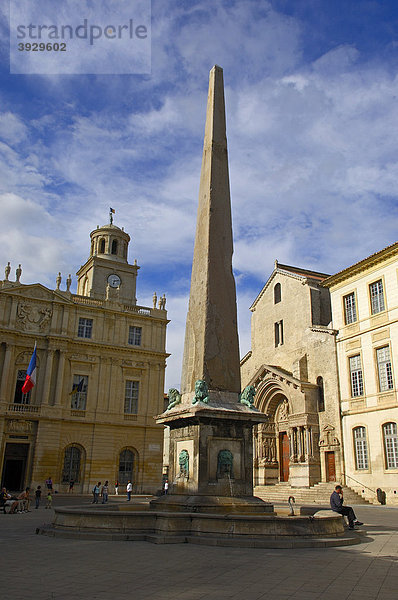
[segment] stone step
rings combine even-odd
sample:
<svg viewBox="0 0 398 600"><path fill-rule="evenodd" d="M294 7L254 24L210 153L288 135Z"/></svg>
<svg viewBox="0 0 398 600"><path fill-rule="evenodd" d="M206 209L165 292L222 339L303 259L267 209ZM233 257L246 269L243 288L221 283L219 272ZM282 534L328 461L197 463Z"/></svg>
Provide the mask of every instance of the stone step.
<svg viewBox="0 0 398 600"><path fill-rule="evenodd" d="M270 502L287 502L289 496L293 496L296 503L313 503L329 505L330 497L335 485L334 483L319 483L310 488L293 488L287 483L283 482L272 486L256 486L254 489L254 494L263 500ZM347 504L370 504L370 502L350 488L343 486L344 499Z"/></svg>

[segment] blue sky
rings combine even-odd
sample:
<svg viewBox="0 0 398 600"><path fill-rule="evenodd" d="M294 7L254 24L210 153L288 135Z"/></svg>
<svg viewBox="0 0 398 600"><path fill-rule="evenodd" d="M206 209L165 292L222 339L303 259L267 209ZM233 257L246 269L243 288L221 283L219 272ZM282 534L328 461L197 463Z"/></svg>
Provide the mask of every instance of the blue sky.
<svg viewBox="0 0 398 600"><path fill-rule="evenodd" d="M57 272L74 274L89 255L89 231L106 222L109 205L116 209L116 223L131 234L129 259L141 265L138 281L138 304L150 305L153 292L166 293L169 316L167 386L179 387L182 350L193 247L209 70L216 63L224 68L232 205L235 243L234 266L237 281L241 355L250 349L250 305L272 270L274 259L306 268L332 273L396 241L398 178L398 78L398 8L395 1L330 0L297 0L183 1L152 0L152 75L10 75L7 44L0 50L0 206L3 226L0 232L0 267L10 261L14 270L22 262L24 284L39 281L53 289ZM8 15L3 13L0 29L4 41L8 36Z"/></svg>

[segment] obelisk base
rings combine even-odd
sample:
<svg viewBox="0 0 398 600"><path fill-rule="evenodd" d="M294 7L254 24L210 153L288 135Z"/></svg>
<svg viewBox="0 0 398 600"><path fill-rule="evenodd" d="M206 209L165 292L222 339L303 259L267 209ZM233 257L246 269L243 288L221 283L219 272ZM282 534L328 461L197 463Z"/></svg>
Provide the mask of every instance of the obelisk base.
<svg viewBox="0 0 398 600"><path fill-rule="evenodd" d="M265 514L269 516L275 515L274 508L272 504L265 502L259 498L254 496L241 498L235 497L194 495L190 496L174 494L167 494L150 502L150 510L169 512L181 512L196 513L217 514L258 515Z"/></svg>
<svg viewBox="0 0 398 600"><path fill-rule="evenodd" d="M159 416L156 421L170 427L169 468L169 494L187 497L197 496L204 497L237 498L253 498L253 450L252 431L253 425L267 420L267 416L257 410L238 403L228 402L229 398L221 399L217 404L207 404L200 402L196 404L181 404Z"/></svg>

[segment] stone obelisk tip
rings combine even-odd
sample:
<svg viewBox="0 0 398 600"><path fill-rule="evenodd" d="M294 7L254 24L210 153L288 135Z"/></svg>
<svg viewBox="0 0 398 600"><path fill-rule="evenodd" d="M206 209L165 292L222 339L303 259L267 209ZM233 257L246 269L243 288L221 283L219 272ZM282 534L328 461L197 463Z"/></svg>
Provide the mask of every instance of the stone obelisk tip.
<svg viewBox="0 0 398 600"><path fill-rule="evenodd" d="M198 211L189 305L186 327L181 389L182 394L194 391L195 380L204 379L211 390L217 390L238 393L240 389L240 373L235 282L232 271L232 261L233 245L226 130L223 73L221 67L215 65L210 72L203 154L200 183Z"/></svg>

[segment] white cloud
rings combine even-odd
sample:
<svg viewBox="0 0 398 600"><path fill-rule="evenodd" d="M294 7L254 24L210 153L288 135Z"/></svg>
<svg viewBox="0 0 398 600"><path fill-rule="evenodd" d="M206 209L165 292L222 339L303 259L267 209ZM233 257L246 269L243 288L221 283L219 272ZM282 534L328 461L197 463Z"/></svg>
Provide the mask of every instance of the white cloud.
<svg viewBox="0 0 398 600"><path fill-rule="evenodd" d="M40 78L31 84L45 87L49 107L53 101L58 111L36 112L31 120L9 104L0 115L3 138L0 166L3 216L10 227L1 234L0 262L23 263L23 280L53 283L57 270L72 274L89 256L89 231L107 220L108 206L116 208L116 222L132 235L130 256L145 264L145 286L159 288L151 269L168 282L169 333L167 350L174 355L168 362L168 386L179 387L190 261L192 257L206 104L207 71L216 61L224 67L233 218L235 241L234 267L239 273L239 310L242 354L249 350L249 316L254 278L260 288L272 269L274 259L331 273L393 242L396 236L398 140L395 132L398 115L398 78L381 62L366 63L356 47L348 45L332 49L312 63L303 63L300 22L275 11L269 3L243 1L238 3L203 3L186 8L165 2L157 6L153 29L153 78L101 80L106 101L80 109L78 93L87 94L91 81L62 78Z"/></svg>

